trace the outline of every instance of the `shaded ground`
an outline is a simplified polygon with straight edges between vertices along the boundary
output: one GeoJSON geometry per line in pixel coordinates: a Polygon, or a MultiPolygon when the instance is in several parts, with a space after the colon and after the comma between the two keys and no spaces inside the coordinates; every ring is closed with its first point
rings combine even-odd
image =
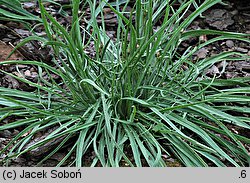
{"type": "MultiPolygon", "coordinates": [[[[234,31],[232,32],[250,33],[250,2],[244,1],[233,1],[231,0],[227,6],[218,5],[207,11],[203,14],[204,17],[198,18],[190,27],[190,29],[212,29],[234,31]]],[[[0,61],[4,60],[18,42],[24,38],[31,35],[21,24],[13,22],[0,22],[0,61]]],[[[223,78],[225,79],[237,77],[250,77],[250,63],[247,59],[246,61],[234,62],[222,62],[212,66],[207,72],[207,76],[213,77],[215,73],[218,78],[223,78]]],[[[196,53],[194,57],[194,61],[200,59],[225,51],[233,51],[235,50],[250,56],[250,45],[239,41],[228,40],[216,43],[203,48],[196,53]]],[[[44,61],[49,63],[51,58],[51,50],[43,48],[36,42],[31,42],[17,51],[10,59],[17,60],[37,60],[41,59],[44,61]]],[[[28,155],[22,156],[14,160],[9,164],[0,164],[0,166],[4,166],[8,165],[13,166],[35,166],[42,155],[47,153],[59,143],[55,141],[49,144],[45,147],[32,151],[28,155]]],[[[36,82],[38,78],[38,73],[37,68],[30,66],[18,64],[20,65],[12,66],[7,65],[0,68],[7,72],[36,82]]],[[[21,83],[14,78],[3,73],[0,73],[0,86],[28,91],[32,91],[33,88],[25,84],[21,83]]],[[[22,129],[14,129],[12,130],[5,130],[0,132],[0,149],[4,148],[7,143],[22,129]]],[[[107,8],[105,11],[106,23],[110,31],[108,32],[111,37],[115,37],[116,20],[114,14],[107,8]]],[[[67,153],[70,149],[70,147],[65,147],[40,166],[55,166],[67,153]]],[[[70,23],[70,17],[65,18],[57,14],[59,8],[51,4],[47,4],[50,10],[58,19],[59,23],[66,25],[70,23]]],[[[188,40],[182,44],[182,49],[185,50],[186,48],[197,44],[208,39],[205,35],[200,37],[188,40]]],[[[39,11],[34,3],[28,3],[23,6],[33,13],[38,14],[39,11]]],[[[171,157],[164,157],[169,166],[181,166],[181,164],[171,157]]],[[[94,157],[94,152],[89,152],[85,158],[86,166],[89,166],[94,157]]],[[[250,132],[232,128],[231,130],[244,136],[250,138],[250,132]]],[[[38,135],[30,142],[33,143],[40,139],[45,138],[49,131],[45,131],[38,135]]],[[[11,117],[9,117],[1,122],[6,123],[16,120],[11,117]]],[[[43,35],[44,33],[42,29],[38,27],[36,30],[38,34],[43,35]]],[[[55,80],[59,79],[59,76],[53,75],[55,80]]],[[[61,3],[68,3],[68,0],[62,0],[61,3]]],[[[5,157],[7,155],[0,155],[0,160],[5,157]]],[[[45,72],[43,78],[49,79],[45,72]]],[[[89,54],[95,54],[89,48],[89,54]]],[[[249,144],[247,146],[249,151],[250,152],[249,144]]],[[[70,158],[66,164],[70,163],[70,158]]],[[[126,152],[129,154],[132,152],[126,152]]]]}

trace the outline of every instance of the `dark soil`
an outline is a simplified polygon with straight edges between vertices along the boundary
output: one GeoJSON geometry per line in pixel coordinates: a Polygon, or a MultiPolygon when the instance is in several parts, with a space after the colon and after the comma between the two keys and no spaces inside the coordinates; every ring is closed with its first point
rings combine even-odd
{"type": "MultiPolygon", "coordinates": [[[[203,16],[195,20],[189,29],[210,29],[225,30],[233,32],[250,33],[250,1],[246,1],[230,0],[227,6],[219,5],[215,6],[204,13],[203,16]]],[[[23,39],[31,35],[20,23],[12,22],[0,21],[0,61],[4,61],[15,45],[16,45],[23,39]]],[[[215,73],[217,77],[225,79],[237,77],[250,77],[250,63],[247,59],[246,61],[234,62],[222,62],[212,66],[207,72],[207,76],[213,77],[215,73]]],[[[194,61],[200,59],[225,51],[234,50],[250,56],[250,45],[239,41],[227,40],[203,48],[196,53],[194,57],[194,61]]],[[[19,49],[9,58],[13,60],[42,60],[45,62],[50,63],[51,57],[51,50],[47,48],[42,48],[38,42],[33,41],[19,49]]],[[[21,156],[9,162],[1,162],[1,161],[7,154],[0,154],[0,167],[1,166],[36,166],[44,154],[48,154],[60,141],[60,139],[57,141],[51,142],[48,146],[21,156]]],[[[38,77],[38,72],[36,67],[19,64],[15,66],[1,66],[0,69],[13,74],[17,76],[24,77],[32,81],[36,81],[38,77]]],[[[32,91],[33,88],[23,83],[21,83],[14,78],[10,76],[0,73],[0,86],[27,91],[32,91]]],[[[70,151],[71,147],[65,147],[48,160],[41,164],[40,166],[45,166],[52,167],[57,165],[60,160],[70,151]]],[[[9,141],[23,129],[16,128],[18,129],[0,131],[0,150],[5,147],[9,141]]],[[[115,37],[116,18],[109,8],[105,9],[106,23],[110,31],[108,33],[112,39],[115,37]]],[[[64,17],[58,14],[58,7],[51,4],[47,4],[51,11],[61,24],[66,25],[70,24],[70,17],[64,17]]],[[[200,38],[187,40],[182,45],[184,51],[188,46],[198,44],[199,41],[206,41],[207,37],[202,35],[200,38]]],[[[85,157],[85,166],[90,166],[95,155],[93,151],[89,151],[85,157]]],[[[39,10],[35,4],[26,4],[24,7],[34,14],[39,14],[39,10]]],[[[168,166],[183,166],[172,157],[165,157],[168,166]]],[[[233,131],[250,138],[250,134],[249,131],[231,128],[233,131]]],[[[46,136],[49,131],[45,131],[34,138],[31,143],[46,136]]],[[[5,124],[15,120],[15,117],[9,117],[1,122],[5,124]]],[[[40,35],[45,34],[42,28],[38,27],[35,31],[40,35]]],[[[72,158],[65,162],[65,166],[73,162],[74,158],[74,154],[72,154],[72,158]]],[[[61,3],[68,3],[68,0],[61,0],[61,3]]],[[[91,48],[90,48],[88,53],[94,55],[91,48]]],[[[54,80],[59,79],[59,77],[54,74],[54,80]]],[[[128,149],[127,153],[132,155],[131,151],[128,149]]],[[[44,72],[44,78],[48,77],[44,72]]],[[[125,162],[122,166],[128,166],[125,162]]],[[[71,15],[70,10],[68,10],[68,14],[71,15]]],[[[250,152],[250,148],[248,143],[249,152],[250,152]]]]}

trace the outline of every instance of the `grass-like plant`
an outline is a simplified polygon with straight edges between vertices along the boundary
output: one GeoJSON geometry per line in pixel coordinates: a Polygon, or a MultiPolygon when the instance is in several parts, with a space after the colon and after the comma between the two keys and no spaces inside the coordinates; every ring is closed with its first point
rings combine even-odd
{"type": "Polygon", "coordinates": [[[11,21],[17,21],[22,23],[26,25],[28,25],[30,24],[27,24],[27,20],[32,21],[41,22],[42,20],[38,17],[30,13],[24,9],[23,8],[21,3],[23,2],[27,2],[29,0],[0,0],[0,20],[11,21]]]}
{"type": "Polygon", "coordinates": [[[43,42],[45,46],[51,46],[54,50],[54,62],[50,65],[43,62],[33,61],[3,61],[0,65],[9,64],[26,64],[36,66],[40,75],[37,83],[21,78],[9,73],[3,72],[37,89],[33,92],[21,91],[0,87],[0,121],[9,116],[16,116],[17,121],[0,125],[0,130],[23,127],[23,129],[0,153],[4,153],[9,150],[6,160],[23,154],[56,139],[63,138],[55,149],[43,157],[39,165],[67,144],[72,144],[71,149],[65,157],[57,166],[61,166],[75,151],[75,159],[71,165],[78,166],[85,166],[84,157],[88,151],[94,151],[95,155],[91,167],[96,165],[118,167],[126,163],[132,166],[167,166],[162,155],[173,155],[185,166],[208,166],[210,162],[214,166],[250,166],[250,156],[244,145],[250,143],[250,139],[234,133],[228,128],[228,124],[245,129],[249,129],[250,99],[250,78],[237,78],[225,80],[206,77],[204,71],[214,64],[225,60],[235,61],[247,59],[245,55],[235,52],[224,52],[217,55],[193,62],[192,55],[201,48],[217,41],[228,39],[237,39],[243,41],[250,42],[246,34],[207,30],[197,30],[187,31],[187,27],[203,12],[221,0],[205,0],[201,5],[197,5],[194,0],[184,0],[178,9],[172,7],[174,1],[158,0],[136,1],[131,13],[126,11],[129,1],[122,2],[118,1],[110,3],[103,1],[87,0],[85,6],[90,7],[91,17],[86,27],[81,27],[79,13],[80,0],[72,0],[72,23],[71,27],[66,28],[59,24],[45,9],[39,0],[42,20],[47,34],[47,38],[32,36],[24,40],[19,46],[31,40],[38,40],[43,42]],[[115,39],[110,39],[106,32],[104,14],[102,10],[106,5],[116,14],[118,25],[115,39]],[[202,35],[215,35],[210,40],[195,47],[190,47],[183,53],[178,52],[181,43],[191,37],[202,35]],[[56,129],[46,137],[27,147],[28,143],[37,132],[52,128],[56,129]],[[95,56],[91,58],[85,51],[93,40],[95,56]],[[198,8],[186,18],[183,17],[193,4],[198,8]],[[60,76],[61,82],[53,80],[52,73],[60,76]],[[102,24],[98,25],[96,18],[99,14],[102,18],[102,24]],[[45,80],[42,75],[43,71],[47,73],[49,80],[45,80]]]}
{"type": "MultiPolygon", "coordinates": [[[[31,20],[32,21],[36,23],[41,23],[42,21],[43,20],[39,17],[31,13],[23,8],[23,3],[27,3],[31,2],[36,3],[37,1],[34,2],[34,0],[0,0],[0,20],[7,21],[14,21],[19,22],[25,25],[26,25],[27,28],[31,29],[32,24],[31,20]]],[[[68,14],[62,9],[65,7],[70,6],[68,5],[62,5],[53,0],[43,0],[44,2],[48,2],[60,7],[59,12],[61,15],[68,16],[68,14]]]]}

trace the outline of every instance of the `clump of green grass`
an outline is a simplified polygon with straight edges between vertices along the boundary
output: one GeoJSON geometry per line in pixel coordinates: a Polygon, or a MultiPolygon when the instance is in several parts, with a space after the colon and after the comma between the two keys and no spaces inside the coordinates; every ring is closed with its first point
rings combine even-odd
{"type": "Polygon", "coordinates": [[[248,166],[250,162],[250,156],[243,144],[250,142],[249,138],[234,133],[226,126],[229,124],[249,130],[249,118],[231,114],[232,110],[239,114],[250,114],[249,97],[250,89],[249,84],[250,78],[237,78],[225,80],[205,77],[204,71],[217,62],[245,60],[246,56],[236,52],[224,52],[212,57],[206,58],[193,63],[192,56],[197,50],[209,44],[226,39],[236,39],[249,42],[246,34],[207,30],[201,30],[185,31],[194,19],[207,9],[220,2],[220,0],[206,0],[199,6],[192,0],[185,0],[177,10],[172,7],[173,1],[157,0],[137,1],[131,12],[125,12],[129,1],[124,4],[118,2],[110,4],[104,1],[99,2],[88,0],[85,5],[91,9],[91,18],[84,29],[79,23],[79,10],[80,0],[72,0],[72,24],[70,28],[63,27],[45,10],[41,0],[39,0],[42,20],[47,34],[47,38],[32,36],[23,41],[19,46],[31,40],[38,40],[43,42],[45,46],[51,46],[54,50],[54,67],[42,62],[32,61],[5,61],[0,64],[28,64],[36,66],[39,72],[39,81],[36,83],[8,74],[36,88],[33,93],[0,87],[0,112],[1,120],[9,116],[16,116],[19,120],[0,126],[0,130],[15,128],[22,125],[23,129],[0,153],[4,153],[10,146],[14,145],[10,150],[6,159],[10,159],[25,153],[45,144],[54,139],[64,137],[63,141],[49,154],[44,157],[38,165],[46,160],[68,143],[69,139],[75,140],[70,150],[63,160],[57,166],[61,166],[75,151],[77,155],[71,165],[81,166],[85,164],[83,156],[91,149],[96,153],[91,166],[95,166],[99,163],[103,166],[119,167],[123,161],[132,166],[142,166],[144,160],[150,167],[167,166],[162,155],[174,155],[184,166],[208,166],[208,161],[215,166],[248,166]],[[102,10],[106,5],[116,13],[118,23],[116,39],[112,40],[107,36],[104,18],[102,10]],[[189,47],[183,54],[177,53],[181,42],[193,36],[205,35],[215,35],[212,39],[195,47],[189,47]],[[59,127],[44,139],[28,147],[24,148],[36,133],[55,126],[59,127]],[[96,54],[94,58],[89,57],[85,50],[89,44],[93,40],[96,54]],[[193,4],[197,6],[196,10],[184,20],[184,15],[193,4]],[[52,74],[60,75],[62,83],[58,83],[53,79],[52,74]],[[98,25],[96,18],[99,14],[102,18],[102,25],[98,25]],[[46,72],[51,80],[43,79],[42,72],[46,72]],[[162,23],[158,29],[154,30],[160,19],[162,23]],[[133,157],[127,156],[126,151],[130,151],[133,157]],[[181,69],[184,64],[186,69],[181,69]]]}

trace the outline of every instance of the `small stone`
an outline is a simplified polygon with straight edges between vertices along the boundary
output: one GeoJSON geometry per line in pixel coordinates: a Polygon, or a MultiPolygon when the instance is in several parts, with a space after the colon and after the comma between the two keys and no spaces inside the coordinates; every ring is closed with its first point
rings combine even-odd
{"type": "Polygon", "coordinates": [[[20,35],[24,37],[26,36],[30,36],[31,34],[29,31],[21,29],[14,29],[15,31],[16,32],[20,35]]]}
{"type": "Polygon", "coordinates": [[[11,76],[7,75],[2,78],[7,82],[8,86],[8,88],[12,88],[15,89],[19,88],[19,82],[14,78],[11,76]]]}
{"type": "Polygon", "coordinates": [[[11,132],[8,130],[4,130],[0,132],[0,137],[9,138],[11,136],[11,132]]]}
{"type": "Polygon", "coordinates": [[[23,3],[23,8],[28,9],[37,7],[35,6],[37,5],[33,2],[27,2],[23,3]]]}
{"type": "Polygon", "coordinates": [[[248,51],[247,55],[250,56],[250,51],[248,51]]]}
{"type": "Polygon", "coordinates": [[[234,42],[230,40],[227,40],[226,43],[227,47],[231,48],[234,47],[234,42]]]}
{"type": "Polygon", "coordinates": [[[237,47],[236,50],[237,51],[244,53],[248,53],[248,49],[243,48],[239,47],[237,47]]]}
{"type": "Polygon", "coordinates": [[[220,72],[217,66],[213,65],[210,69],[207,70],[206,74],[211,76],[216,75],[220,75],[220,72]]]}
{"type": "Polygon", "coordinates": [[[205,48],[201,48],[196,54],[199,59],[205,58],[207,56],[208,50],[205,48]]]}
{"type": "Polygon", "coordinates": [[[31,77],[31,73],[30,70],[26,70],[24,73],[25,76],[27,77],[31,77]]]}

